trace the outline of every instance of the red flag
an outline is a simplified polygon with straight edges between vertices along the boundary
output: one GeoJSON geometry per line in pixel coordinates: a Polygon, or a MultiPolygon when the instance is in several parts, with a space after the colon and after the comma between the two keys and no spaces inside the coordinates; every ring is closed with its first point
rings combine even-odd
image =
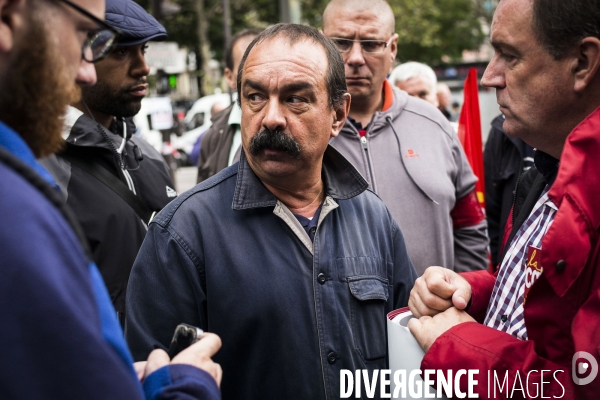
{"type": "Polygon", "coordinates": [[[465,81],[464,90],[464,100],[461,113],[459,118],[458,137],[462,144],[468,160],[474,173],[478,178],[476,185],[477,198],[481,206],[485,209],[485,195],[483,153],[481,123],[478,94],[478,82],[476,68],[471,68],[465,81]]]}

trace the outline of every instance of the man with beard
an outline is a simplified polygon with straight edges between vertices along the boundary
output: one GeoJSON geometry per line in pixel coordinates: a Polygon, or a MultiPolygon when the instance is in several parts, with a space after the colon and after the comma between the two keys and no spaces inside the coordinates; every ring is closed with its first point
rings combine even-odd
{"type": "Polygon", "coordinates": [[[262,32],[251,42],[242,59],[237,80],[238,101],[242,111],[242,150],[239,163],[228,167],[169,204],[153,220],[132,271],[127,298],[127,338],[136,359],[144,359],[154,346],[167,347],[174,327],[182,320],[219,334],[225,344],[218,360],[229,377],[222,387],[223,399],[338,399],[341,369],[373,371],[387,367],[386,312],[405,305],[416,274],[408,257],[401,231],[381,200],[367,189],[368,184],[345,158],[327,143],[344,125],[350,103],[345,84],[343,60],[333,43],[314,28],[292,24],[278,24],[262,32]]]}
{"type": "Polygon", "coordinates": [[[93,258],[100,270],[120,320],[124,321],[126,287],[130,271],[147,230],[147,225],[154,212],[159,211],[177,195],[162,156],[143,139],[133,135],[135,128],[131,118],[139,111],[148,86],[146,78],[150,70],[143,57],[148,40],[164,40],[167,32],[157,21],[132,0],[106,0],[106,22],[121,32],[114,49],[102,60],[95,64],[98,80],[95,86],[82,88],[82,99],[70,107],[66,117],[63,135],[67,142],[64,151],[43,161],[43,165],[50,171],[66,196],[66,200],[82,227],[90,245],[93,258]]]}
{"type": "Polygon", "coordinates": [[[0,159],[0,270],[0,342],[3,346],[0,362],[0,399],[140,399],[144,397],[138,378],[142,380],[147,398],[186,398],[217,399],[221,370],[210,358],[220,346],[219,338],[211,333],[170,361],[163,350],[154,351],[146,363],[137,364],[134,368],[106,290],[96,266],[90,260],[87,242],[51,177],[34,158],[46,156],[60,147],[62,120],[68,103],[77,100],[76,83],[89,86],[97,80],[92,63],[99,60],[109,51],[117,32],[103,22],[104,2],[95,0],[0,0],[0,159]]]}

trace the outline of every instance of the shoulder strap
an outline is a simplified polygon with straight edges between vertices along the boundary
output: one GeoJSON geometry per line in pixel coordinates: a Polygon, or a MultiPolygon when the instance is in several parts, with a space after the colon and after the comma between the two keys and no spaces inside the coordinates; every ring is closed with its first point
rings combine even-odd
{"type": "Polygon", "coordinates": [[[109,188],[125,201],[146,224],[149,224],[153,216],[154,212],[141,202],[139,198],[119,179],[113,174],[99,164],[93,162],[87,157],[81,156],[72,146],[68,146],[59,155],[95,178],[109,188]]]}

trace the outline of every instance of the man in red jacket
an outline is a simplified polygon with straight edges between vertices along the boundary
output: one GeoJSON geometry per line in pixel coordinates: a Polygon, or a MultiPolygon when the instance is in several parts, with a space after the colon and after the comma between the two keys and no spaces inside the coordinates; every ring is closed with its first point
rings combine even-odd
{"type": "MultiPolygon", "coordinates": [[[[476,391],[480,398],[541,398],[586,399],[597,398],[600,387],[598,372],[600,328],[600,108],[600,3],[596,0],[501,0],[495,13],[491,31],[491,42],[495,49],[495,54],[482,79],[482,85],[495,88],[500,110],[506,117],[503,127],[508,135],[520,138],[536,149],[535,166],[522,177],[517,188],[512,213],[507,224],[501,264],[494,274],[482,271],[459,274],[437,267],[429,268],[412,290],[409,304],[413,313],[420,319],[412,319],[408,327],[426,352],[421,369],[457,370],[462,369],[478,370],[476,391]]],[[[467,383],[464,378],[459,389],[465,391],[467,383]]]]}

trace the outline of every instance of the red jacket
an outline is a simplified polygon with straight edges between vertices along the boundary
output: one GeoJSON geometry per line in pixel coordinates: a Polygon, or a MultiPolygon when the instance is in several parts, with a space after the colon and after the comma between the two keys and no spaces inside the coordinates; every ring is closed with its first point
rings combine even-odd
{"type": "MultiPolygon", "coordinates": [[[[436,340],[422,361],[422,369],[478,369],[476,390],[481,398],[542,398],[540,391],[541,370],[551,370],[544,372],[543,395],[565,399],[600,399],[600,376],[587,385],[576,385],[572,377],[573,355],[580,350],[590,353],[598,366],[600,359],[600,245],[599,241],[600,223],[600,107],[578,125],[568,136],[561,158],[557,177],[548,194],[558,209],[552,225],[543,238],[540,262],[544,271],[530,289],[524,309],[528,340],[521,341],[508,334],[477,323],[463,323],[449,330],[436,340]],[[501,394],[497,384],[495,397],[493,387],[488,384],[488,370],[495,372],[500,384],[508,373],[508,397],[506,387],[501,394]],[[517,390],[510,395],[514,384],[517,390]],[[526,387],[529,372],[528,394],[526,387]]],[[[472,286],[473,291],[469,313],[480,322],[484,318],[496,278],[495,274],[483,271],[462,274],[472,286]]],[[[462,390],[466,389],[466,379],[460,382],[462,390]]],[[[491,371],[490,375],[493,384],[494,376],[491,371]]]]}

